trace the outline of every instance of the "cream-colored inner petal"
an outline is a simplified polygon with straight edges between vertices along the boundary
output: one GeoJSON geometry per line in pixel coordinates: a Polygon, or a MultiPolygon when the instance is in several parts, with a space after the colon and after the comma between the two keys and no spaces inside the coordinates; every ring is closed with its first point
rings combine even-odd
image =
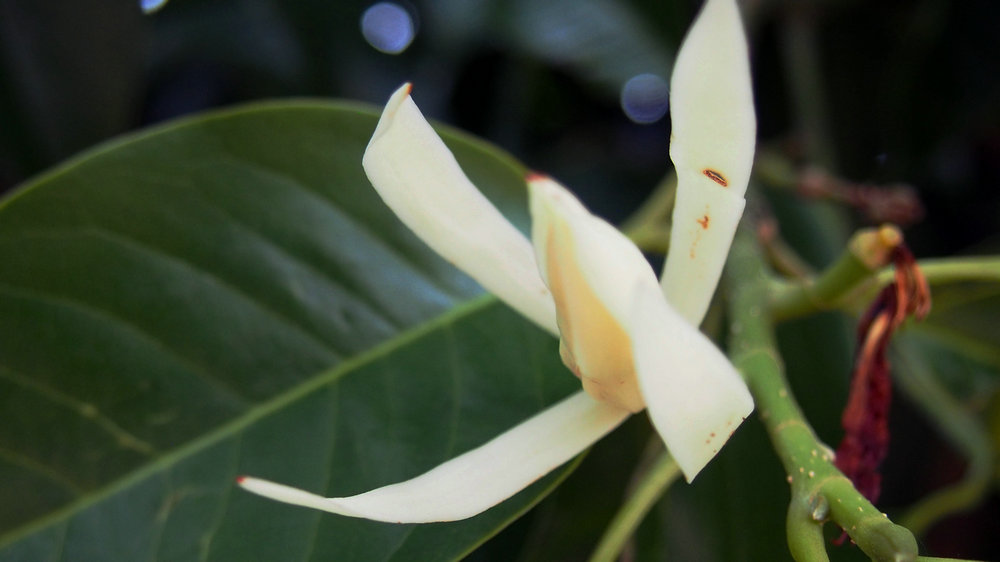
{"type": "Polygon", "coordinates": [[[542,273],[555,302],[557,321],[561,337],[560,352],[564,362],[580,378],[584,388],[594,398],[633,412],[641,411],[645,405],[636,380],[630,340],[614,310],[625,310],[629,301],[626,291],[636,277],[648,276],[648,281],[655,284],[655,277],[641,253],[616,229],[589,213],[571,193],[551,179],[543,176],[529,177],[532,201],[532,236],[542,273]]]}
{"type": "Polygon", "coordinates": [[[632,357],[632,347],[628,336],[620,324],[609,312],[588,283],[577,261],[572,233],[566,223],[557,220],[550,223],[551,232],[547,238],[546,274],[556,305],[558,323],[562,339],[560,349],[564,362],[581,379],[584,390],[596,399],[635,412],[642,410],[645,406],[637,384],[632,357]]]}

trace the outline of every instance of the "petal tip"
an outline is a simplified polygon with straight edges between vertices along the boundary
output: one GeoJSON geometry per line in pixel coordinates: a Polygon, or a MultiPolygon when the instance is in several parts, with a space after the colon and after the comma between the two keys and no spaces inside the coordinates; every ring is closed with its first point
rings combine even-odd
{"type": "Polygon", "coordinates": [[[406,82],[392,93],[385,105],[382,113],[362,160],[363,165],[367,166],[368,155],[373,143],[379,138],[385,135],[395,118],[398,111],[405,102],[410,99],[410,95],[412,91],[412,83],[406,82]]]}
{"type": "Polygon", "coordinates": [[[396,89],[391,95],[385,106],[383,113],[391,116],[405,100],[409,98],[412,92],[412,83],[406,82],[396,89]]]}

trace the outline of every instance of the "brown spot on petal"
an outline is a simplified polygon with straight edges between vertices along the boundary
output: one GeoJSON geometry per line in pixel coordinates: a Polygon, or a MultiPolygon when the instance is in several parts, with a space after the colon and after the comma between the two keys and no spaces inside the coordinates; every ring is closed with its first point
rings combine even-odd
{"type": "Polygon", "coordinates": [[[707,229],[709,228],[710,218],[707,214],[701,218],[696,220],[697,223],[701,225],[702,229],[708,230],[707,229]]]}
{"type": "Polygon", "coordinates": [[[728,181],[723,175],[716,171],[711,169],[705,168],[702,173],[720,185],[724,187],[728,187],[728,181]]]}

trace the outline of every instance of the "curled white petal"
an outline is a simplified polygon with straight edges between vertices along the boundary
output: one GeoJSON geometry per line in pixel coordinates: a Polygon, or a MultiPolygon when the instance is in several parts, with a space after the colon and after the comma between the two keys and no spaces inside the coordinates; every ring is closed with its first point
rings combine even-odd
{"type": "Polygon", "coordinates": [[[596,401],[579,391],[479,447],[446,462],[418,477],[350,497],[327,498],[302,490],[256,478],[240,477],[238,484],[251,492],[279,501],[347,516],[397,523],[423,523],[460,520],[474,516],[498,504],[571,459],[617,426],[628,416],[629,412],[596,401]]]}
{"type": "Polygon", "coordinates": [[[743,207],[742,199],[748,184],[755,146],[756,126],[746,38],[735,0],[707,0],[680,47],[672,76],[670,97],[672,130],[670,154],[678,176],[677,201],[673,218],[671,247],[662,277],[663,289],[669,300],[684,312],[685,317],[699,323],[715,290],[731,241],[732,233],[743,207]]]}
{"type": "Polygon", "coordinates": [[[753,400],[742,378],[728,360],[711,341],[669,306],[656,285],[641,283],[632,291],[631,317],[626,326],[632,341],[637,376],[651,420],[688,480],[692,480],[718,452],[730,436],[753,409],[753,400]]]}
{"type": "Polygon", "coordinates": [[[467,178],[450,151],[425,119],[409,95],[410,85],[406,84],[391,96],[365,152],[363,166],[371,182],[384,201],[411,230],[433,249],[475,279],[484,287],[534,322],[553,333],[557,332],[554,307],[549,293],[540,277],[531,244],[479,191],[467,178]]]}
{"type": "Polygon", "coordinates": [[[636,412],[644,408],[645,404],[635,379],[631,346],[622,324],[631,303],[630,289],[638,279],[657,287],[655,274],[638,248],[614,227],[589,212],[570,192],[548,177],[536,175],[528,178],[531,191],[532,237],[543,275],[556,303],[564,362],[581,378],[585,390],[596,398],[636,412]]]}

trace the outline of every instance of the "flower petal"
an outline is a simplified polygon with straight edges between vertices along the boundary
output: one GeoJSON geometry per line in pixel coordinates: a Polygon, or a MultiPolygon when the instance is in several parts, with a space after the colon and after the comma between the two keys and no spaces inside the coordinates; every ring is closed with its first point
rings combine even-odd
{"type": "Polygon", "coordinates": [[[634,373],[631,345],[621,323],[631,301],[628,290],[639,278],[657,287],[655,274],[640,251],[614,227],[593,215],[566,189],[548,177],[533,174],[528,180],[531,191],[532,237],[542,274],[555,300],[564,362],[582,381],[585,390],[596,398],[636,412],[645,407],[634,373]]]}
{"type": "Polygon", "coordinates": [[[578,392],[479,447],[449,461],[416,478],[349,497],[327,498],[298,489],[250,477],[240,477],[237,481],[242,488],[274,500],[348,516],[396,523],[422,523],[460,520],[474,516],[498,504],[571,459],[617,426],[628,416],[629,412],[595,401],[583,392],[578,392]]]}
{"type": "Polygon", "coordinates": [[[696,324],[700,323],[712,297],[740,215],[752,165],[755,145],[756,126],[746,38],[735,0],[708,0],[681,45],[672,75],[670,96],[672,131],[670,154],[678,175],[677,201],[673,217],[671,247],[662,276],[664,295],[684,316],[696,324]]]}
{"type": "Polygon", "coordinates": [[[661,279],[662,291],[665,297],[688,322],[695,326],[700,324],[706,313],[717,285],[745,205],[743,198],[722,190],[709,188],[689,191],[682,197],[679,189],[673,212],[670,247],[665,263],[661,279]]]}
{"type": "Polygon", "coordinates": [[[585,389],[596,398],[629,407],[627,387],[633,384],[658,431],[689,481],[707,464],[753,408],[752,398],[739,374],[714,344],[665,300],[653,272],[642,254],[625,236],[604,221],[590,214],[567,190],[546,176],[530,176],[533,239],[541,266],[556,303],[563,340],[584,382],[585,389]],[[625,369],[634,377],[629,381],[615,376],[625,369]],[[619,382],[622,388],[615,394],[613,382],[619,382]]]}
{"type": "Polygon", "coordinates": [[[747,42],[736,0],[707,0],[681,45],[672,74],[670,99],[672,128],[671,157],[677,167],[706,188],[726,189],[742,197],[746,189],[752,165],[755,143],[756,127],[747,42]],[[706,174],[706,170],[715,172],[717,176],[706,174]]]}
{"type": "Polygon", "coordinates": [[[407,84],[397,90],[389,100],[364,155],[363,166],[377,192],[403,223],[433,249],[467,273],[488,290],[537,324],[553,333],[557,332],[554,307],[549,292],[540,278],[530,242],[517,230],[467,178],[450,151],[425,119],[409,95],[411,85],[407,84]]]}
{"type": "Polygon", "coordinates": [[[625,324],[632,343],[637,376],[652,422],[685,475],[689,483],[717,453],[735,430],[753,409],[753,400],[743,380],[733,366],[712,342],[665,302],[658,286],[642,283],[634,287],[630,321],[625,324]]]}

